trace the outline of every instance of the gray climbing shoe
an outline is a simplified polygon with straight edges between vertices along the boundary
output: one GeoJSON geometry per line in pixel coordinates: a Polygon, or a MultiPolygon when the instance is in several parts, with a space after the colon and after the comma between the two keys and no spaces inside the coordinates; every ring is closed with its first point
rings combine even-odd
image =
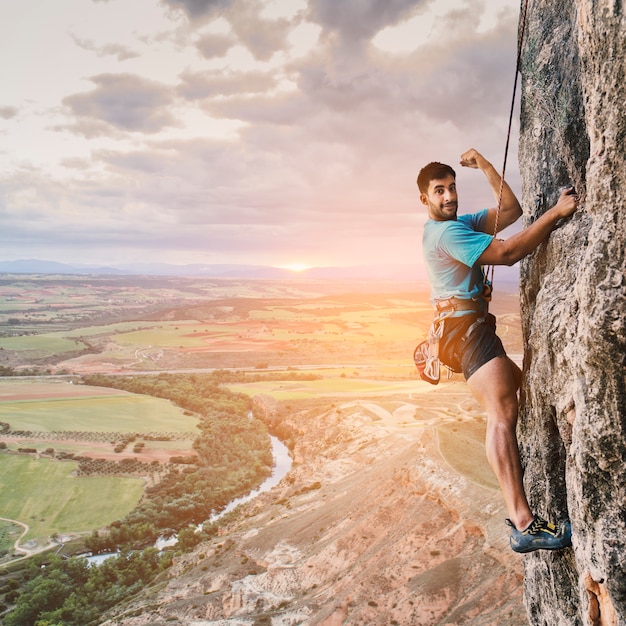
{"type": "Polygon", "coordinates": [[[510,546],[515,552],[522,553],[526,553],[538,550],[559,550],[571,546],[571,526],[570,522],[566,522],[559,528],[543,519],[536,516],[533,521],[524,531],[519,531],[509,519],[505,521],[510,527],[510,546]]]}

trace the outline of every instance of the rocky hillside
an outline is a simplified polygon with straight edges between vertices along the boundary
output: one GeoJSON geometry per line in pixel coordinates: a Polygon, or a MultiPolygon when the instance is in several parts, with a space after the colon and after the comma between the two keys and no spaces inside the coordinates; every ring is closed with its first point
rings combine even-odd
{"type": "Polygon", "coordinates": [[[298,433],[293,470],[275,489],[243,507],[231,519],[217,537],[177,560],[166,579],[102,621],[107,626],[224,625],[334,625],[347,624],[432,626],[436,624],[521,626],[528,623],[522,603],[522,559],[508,548],[504,504],[484,454],[484,417],[463,382],[442,383],[435,392],[424,383],[416,383],[419,393],[403,398],[394,397],[317,401],[317,405],[291,412],[287,419],[298,433]]]}
{"type": "Polygon", "coordinates": [[[556,201],[560,187],[572,183],[583,199],[582,208],[550,237],[550,241],[524,262],[521,270],[523,330],[526,339],[524,400],[520,434],[527,489],[537,513],[572,519],[574,549],[555,554],[537,553],[525,557],[525,601],[531,624],[555,626],[626,625],[626,284],[625,276],[626,203],[626,18],[623,3],[615,0],[536,0],[529,3],[522,57],[523,86],[520,149],[520,163],[523,176],[523,202],[527,224],[556,201]]]}

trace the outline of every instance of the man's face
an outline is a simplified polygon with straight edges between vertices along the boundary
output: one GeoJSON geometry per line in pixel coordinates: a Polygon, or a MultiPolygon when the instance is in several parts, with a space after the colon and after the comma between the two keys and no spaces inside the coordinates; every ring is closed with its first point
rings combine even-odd
{"type": "Polygon", "coordinates": [[[451,175],[443,179],[439,179],[431,180],[429,186],[427,194],[420,194],[420,200],[428,209],[430,219],[438,221],[455,220],[457,216],[458,201],[455,178],[451,175]]]}

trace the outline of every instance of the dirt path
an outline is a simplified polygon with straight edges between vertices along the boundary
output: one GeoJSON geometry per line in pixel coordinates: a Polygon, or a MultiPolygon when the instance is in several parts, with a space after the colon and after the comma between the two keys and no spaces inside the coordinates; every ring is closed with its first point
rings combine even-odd
{"type": "Polygon", "coordinates": [[[17,525],[24,529],[21,535],[14,543],[14,550],[22,554],[22,556],[12,559],[4,563],[0,563],[0,569],[6,566],[11,565],[11,566],[20,561],[25,560],[36,554],[46,551],[53,547],[58,546],[57,542],[51,540],[42,545],[37,545],[36,549],[30,550],[19,545],[30,529],[28,525],[17,520],[8,518],[0,517],[0,521],[3,521],[17,525]]]}
{"type": "Polygon", "coordinates": [[[28,556],[32,552],[28,550],[19,546],[20,542],[30,529],[29,526],[19,521],[7,518],[0,517],[0,521],[5,521],[17,525],[21,526],[24,530],[20,537],[15,541],[14,546],[14,550],[22,553],[28,556]]]}

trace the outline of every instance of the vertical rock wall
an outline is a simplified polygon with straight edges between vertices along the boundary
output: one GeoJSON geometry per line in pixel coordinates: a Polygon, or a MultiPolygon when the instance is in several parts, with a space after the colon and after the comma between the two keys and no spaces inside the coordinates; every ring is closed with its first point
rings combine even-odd
{"type": "Polygon", "coordinates": [[[561,225],[541,247],[521,264],[521,308],[526,346],[519,435],[527,492],[535,512],[559,520],[570,518],[573,526],[573,548],[558,553],[540,552],[525,556],[525,603],[531,624],[550,626],[601,625],[626,626],[626,293],[625,262],[626,220],[626,8],[622,0],[529,0],[522,52],[522,95],[520,161],[523,178],[523,202],[526,225],[555,203],[561,187],[571,183],[584,198],[581,209],[561,225]]]}

